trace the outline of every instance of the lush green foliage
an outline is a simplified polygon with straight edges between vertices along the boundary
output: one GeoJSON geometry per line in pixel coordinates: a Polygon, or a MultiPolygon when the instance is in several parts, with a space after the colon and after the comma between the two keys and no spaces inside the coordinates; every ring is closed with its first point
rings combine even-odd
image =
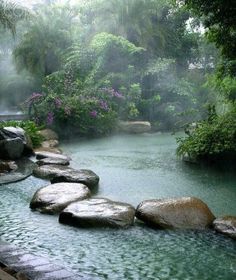
{"type": "Polygon", "coordinates": [[[12,126],[13,127],[19,127],[25,130],[27,134],[30,138],[32,142],[34,148],[39,147],[43,140],[43,138],[38,132],[40,128],[32,121],[3,121],[5,122],[0,122],[0,128],[12,126]]]}
{"type": "Polygon", "coordinates": [[[236,13],[236,2],[233,0],[222,1],[220,0],[209,1],[205,0],[185,0],[187,7],[193,11],[197,15],[202,17],[203,23],[207,30],[206,34],[209,41],[213,42],[220,51],[222,59],[218,66],[218,70],[215,76],[214,80],[215,84],[219,89],[221,93],[225,93],[225,97],[231,100],[236,100],[236,91],[235,86],[236,80],[236,51],[235,53],[236,45],[236,19],[235,21],[236,13]],[[233,86],[230,85],[232,82],[233,86]]]}
{"type": "MultiPolygon", "coordinates": [[[[154,129],[161,130],[179,129],[187,122],[195,121],[203,118],[205,110],[203,105],[211,99],[208,89],[203,87],[205,80],[205,73],[211,72],[215,62],[212,54],[201,35],[197,33],[191,28],[187,28],[190,15],[183,6],[176,4],[171,0],[112,0],[80,1],[72,7],[68,4],[58,4],[39,5],[35,8],[33,17],[29,18],[25,24],[18,26],[17,40],[15,44],[14,56],[16,65],[20,75],[16,76],[14,71],[2,76],[2,82],[5,86],[0,87],[0,94],[5,95],[16,90],[12,82],[8,77],[13,77],[18,85],[21,78],[21,86],[17,91],[22,99],[34,87],[32,91],[42,93],[42,97],[27,104],[31,109],[31,116],[41,124],[47,123],[48,114],[54,123],[49,125],[58,129],[67,126],[69,131],[84,135],[108,133],[115,124],[117,119],[130,120],[146,120],[152,122],[154,129]],[[62,103],[60,110],[52,104],[58,98],[62,103]],[[100,107],[102,101],[110,108],[105,111],[100,107]],[[63,111],[63,107],[71,109],[70,117],[63,111]],[[97,112],[95,118],[89,114],[93,111],[97,112]],[[113,98],[106,98],[108,91],[113,98]]],[[[16,104],[20,100],[17,95],[16,104]]]]}
{"type": "Polygon", "coordinates": [[[222,156],[230,155],[235,156],[236,152],[236,111],[235,109],[225,114],[220,116],[215,115],[211,115],[208,120],[204,121],[198,123],[196,129],[187,138],[178,140],[179,144],[177,151],[178,155],[182,156],[187,155],[192,158],[199,159],[213,159],[222,156]]]}
{"type": "Polygon", "coordinates": [[[24,19],[29,16],[29,12],[24,8],[19,6],[18,4],[14,2],[10,2],[5,0],[0,0],[0,25],[7,29],[10,29],[13,34],[14,35],[15,35],[16,29],[16,25],[18,21],[24,19]]]}
{"type": "Polygon", "coordinates": [[[73,19],[75,16],[71,9],[64,7],[54,7],[51,6],[47,7],[43,7],[37,11],[33,18],[28,23],[27,29],[14,51],[14,56],[18,70],[26,69],[39,80],[59,69],[61,64],[61,58],[63,50],[70,46],[72,42],[72,30],[71,28],[73,19]]]}

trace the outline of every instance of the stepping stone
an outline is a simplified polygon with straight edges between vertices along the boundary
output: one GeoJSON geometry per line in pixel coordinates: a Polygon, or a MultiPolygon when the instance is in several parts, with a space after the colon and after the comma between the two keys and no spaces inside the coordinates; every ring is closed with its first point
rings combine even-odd
{"type": "Polygon", "coordinates": [[[42,158],[44,159],[39,160],[36,162],[38,166],[47,165],[59,165],[68,166],[70,163],[70,161],[65,159],[51,158],[42,158]]]}
{"type": "Polygon", "coordinates": [[[39,151],[35,150],[37,151],[35,151],[36,159],[42,159],[46,158],[61,159],[69,161],[71,160],[71,158],[67,156],[60,153],[55,153],[48,151],[43,151],[45,150],[39,151]]]}
{"type": "Polygon", "coordinates": [[[84,169],[76,170],[70,167],[57,165],[43,165],[34,169],[34,170],[33,174],[37,177],[44,179],[52,180],[51,181],[52,183],[67,182],[76,183],[80,183],[84,184],[89,187],[93,187],[97,185],[99,181],[99,178],[93,171],[84,169]]]}
{"type": "Polygon", "coordinates": [[[112,201],[108,199],[104,198],[95,198],[76,202],[71,204],[60,213],[59,220],[60,223],[67,224],[79,227],[105,227],[122,228],[127,227],[133,225],[134,220],[135,210],[131,205],[124,203],[112,201]]]}
{"type": "Polygon", "coordinates": [[[42,188],[37,191],[34,195],[30,203],[30,208],[38,211],[42,213],[53,214],[59,213],[71,203],[74,202],[85,199],[90,197],[91,193],[87,186],[82,184],[74,183],[56,183],[58,184],[53,184],[42,188]]]}
{"type": "Polygon", "coordinates": [[[199,199],[194,197],[181,197],[183,198],[164,199],[160,199],[146,200],[139,204],[136,210],[136,217],[144,222],[148,225],[159,228],[170,229],[203,229],[211,226],[213,221],[215,218],[211,211],[205,203],[199,199]]]}

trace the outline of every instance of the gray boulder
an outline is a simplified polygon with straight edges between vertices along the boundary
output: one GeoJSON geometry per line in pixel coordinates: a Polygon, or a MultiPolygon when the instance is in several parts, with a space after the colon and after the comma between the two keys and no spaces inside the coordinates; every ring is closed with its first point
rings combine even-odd
{"type": "Polygon", "coordinates": [[[203,229],[208,227],[212,225],[212,223],[215,218],[214,216],[208,207],[204,202],[197,198],[191,197],[181,197],[183,198],[165,199],[156,199],[143,201],[141,204],[139,204],[136,210],[136,217],[144,222],[148,225],[159,228],[170,229],[203,229]]]}
{"type": "Polygon", "coordinates": [[[138,134],[143,133],[150,132],[151,130],[151,126],[150,122],[144,121],[120,121],[118,124],[118,129],[122,132],[138,134]]]}
{"type": "Polygon", "coordinates": [[[42,213],[53,214],[61,212],[65,208],[71,203],[74,202],[85,199],[90,197],[90,192],[88,188],[83,184],[71,183],[60,183],[56,184],[53,184],[42,188],[37,191],[34,195],[30,203],[30,208],[37,210],[42,213]]]}
{"type": "Polygon", "coordinates": [[[215,219],[213,223],[213,226],[216,231],[226,235],[234,239],[236,239],[236,216],[226,216],[224,217],[215,219]]]}
{"type": "Polygon", "coordinates": [[[107,227],[120,228],[127,227],[133,225],[134,219],[135,209],[130,205],[125,203],[115,202],[108,199],[102,198],[95,198],[93,199],[85,200],[78,202],[72,203],[66,208],[62,211],[59,217],[59,222],[80,227],[107,227]]]}
{"type": "Polygon", "coordinates": [[[5,127],[0,129],[0,157],[3,159],[8,159],[12,160],[17,159],[25,155],[33,154],[32,143],[30,139],[22,128],[16,127],[5,127]]]}
{"type": "Polygon", "coordinates": [[[52,183],[67,182],[76,183],[80,183],[84,184],[89,187],[93,187],[97,185],[99,181],[99,178],[93,171],[84,169],[76,170],[72,168],[66,166],[54,165],[43,165],[34,169],[34,175],[39,178],[51,180],[52,183]]]}
{"type": "Polygon", "coordinates": [[[7,159],[12,160],[19,159],[23,154],[24,149],[24,145],[22,139],[18,137],[13,139],[0,140],[0,157],[3,159],[7,159]]]}

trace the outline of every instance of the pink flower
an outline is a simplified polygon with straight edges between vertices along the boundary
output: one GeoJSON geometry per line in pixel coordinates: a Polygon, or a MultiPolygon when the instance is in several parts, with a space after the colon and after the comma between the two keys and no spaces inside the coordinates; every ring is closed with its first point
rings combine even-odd
{"type": "Polygon", "coordinates": [[[62,104],[62,100],[61,102],[60,98],[56,98],[54,101],[56,108],[60,108],[62,104]]]}
{"type": "Polygon", "coordinates": [[[90,116],[94,118],[96,118],[98,114],[96,110],[94,110],[90,112],[90,116]]]}
{"type": "Polygon", "coordinates": [[[108,105],[106,101],[101,100],[99,103],[100,104],[100,108],[106,111],[110,110],[109,109],[108,105]]]}
{"type": "Polygon", "coordinates": [[[49,112],[47,116],[47,125],[51,125],[52,124],[54,119],[54,115],[53,112],[49,112]]]}

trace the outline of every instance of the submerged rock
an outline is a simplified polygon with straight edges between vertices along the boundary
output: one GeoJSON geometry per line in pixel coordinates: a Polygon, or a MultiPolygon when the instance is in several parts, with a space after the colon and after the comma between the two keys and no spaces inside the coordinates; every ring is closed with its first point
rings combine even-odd
{"type": "Polygon", "coordinates": [[[215,219],[213,223],[213,226],[216,231],[226,235],[234,239],[236,239],[236,216],[226,216],[224,217],[215,219]]]}
{"type": "Polygon", "coordinates": [[[71,203],[74,202],[85,199],[90,197],[90,193],[89,189],[85,185],[76,183],[60,183],[56,184],[53,184],[42,188],[37,191],[34,195],[30,203],[30,208],[37,210],[43,213],[53,214],[61,212],[65,208],[71,203]]]}
{"type": "Polygon", "coordinates": [[[36,164],[40,166],[45,165],[59,165],[68,166],[70,163],[70,161],[65,159],[51,158],[44,158],[40,160],[39,160],[35,163],[38,163],[36,164]]]}
{"type": "Polygon", "coordinates": [[[181,197],[183,198],[163,199],[156,199],[143,201],[141,204],[139,204],[136,210],[136,217],[144,222],[149,225],[153,227],[168,229],[203,229],[208,227],[212,225],[212,223],[215,218],[214,216],[208,207],[204,202],[197,198],[191,197],[181,197]]]}
{"type": "Polygon", "coordinates": [[[89,187],[93,187],[97,185],[99,181],[99,178],[93,171],[84,169],[76,170],[72,168],[66,166],[54,165],[43,165],[34,169],[34,175],[39,178],[51,180],[52,183],[67,182],[80,183],[84,184],[89,187]]]}
{"type": "Polygon", "coordinates": [[[151,126],[150,122],[144,121],[120,121],[118,125],[119,130],[122,132],[130,133],[134,133],[136,134],[150,132],[151,130],[151,126]]]}
{"type": "Polygon", "coordinates": [[[131,205],[124,203],[111,201],[111,200],[103,198],[96,198],[92,199],[76,202],[71,204],[66,208],[62,211],[59,217],[59,222],[80,227],[116,227],[114,228],[127,227],[133,225],[134,219],[135,209],[131,205]]]}

